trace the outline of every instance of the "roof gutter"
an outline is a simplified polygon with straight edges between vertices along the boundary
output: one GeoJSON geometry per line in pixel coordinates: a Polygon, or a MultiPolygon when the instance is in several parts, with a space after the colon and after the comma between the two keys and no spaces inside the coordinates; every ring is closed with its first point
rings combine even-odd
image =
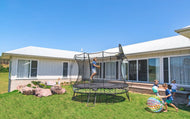
{"type": "Polygon", "coordinates": [[[168,51],[167,52],[181,50],[188,50],[189,49],[190,51],[190,47],[183,47],[183,48],[169,49],[165,49],[161,50],[154,51],[142,52],[134,53],[126,54],[128,53],[124,54],[128,56],[137,55],[141,55],[153,53],[161,53],[166,52],[166,50],[168,51]]]}
{"type": "Polygon", "coordinates": [[[54,57],[42,56],[32,55],[20,54],[6,53],[2,53],[2,57],[8,59],[10,59],[11,56],[16,56],[20,57],[23,56],[30,57],[43,58],[57,59],[64,60],[74,60],[74,56],[73,58],[68,58],[54,57]]]}

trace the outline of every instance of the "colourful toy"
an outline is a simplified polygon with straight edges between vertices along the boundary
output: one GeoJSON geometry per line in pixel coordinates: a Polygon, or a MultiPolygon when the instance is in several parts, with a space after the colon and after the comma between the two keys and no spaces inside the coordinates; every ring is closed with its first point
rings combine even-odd
{"type": "Polygon", "coordinates": [[[164,104],[163,100],[156,96],[155,96],[148,98],[147,103],[148,108],[152,111],[155,112],[159,112],[163,109],[164,105],[164,104]]]}
{"type": "Polygon", "coordinates": [[[152,89],[154,93],[157,93],[158,91],[158,87],[157,86],[153,86],[152,89]]]}

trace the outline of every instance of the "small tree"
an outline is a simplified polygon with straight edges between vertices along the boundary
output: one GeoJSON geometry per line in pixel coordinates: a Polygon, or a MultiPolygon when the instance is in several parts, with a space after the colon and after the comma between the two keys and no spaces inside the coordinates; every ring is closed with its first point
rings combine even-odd
{"type": "Polygon", "coordinates": [[[9,67],[6,68],[1,65],[0,66],[0,72],[9,72],[9,67]]]}

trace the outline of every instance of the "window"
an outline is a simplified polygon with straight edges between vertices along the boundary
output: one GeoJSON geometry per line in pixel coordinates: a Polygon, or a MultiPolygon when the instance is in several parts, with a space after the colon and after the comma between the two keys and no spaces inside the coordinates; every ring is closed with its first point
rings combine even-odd
{"type": "Polygon", "coordinates": [[[36,77],[37,75],[37,61],[32,61],[31,64],[32,62],[31,67],[31,77],[36,77]]]}
{"type": "Polygon", "coordinates": [[[65,62],[63,64],[63,77],[67,77],[68,75],[68,64],[69,63],[65,62]]]}
{"type": "Polygon", "coordinates": [[[160,59],[156,58],[152,59],[150,59],[148,60],[149,64],[148,62],[149,66],[149,82],[153,82],[155,80],[160,80],[160,59]]]}
{"type": "Polygon", "coordinates": [[[168,66],[169,68],[168,63],[168,58],[164,58],[163,61],[163,66],[164,70],[163,68],[164,72],[164,83],[169,83],[169,75],[168,66]]]}
{"type": "Polygon", "coordinates": [[[138,80],[141,81],[147,81],[147,60],[139,60],[138,63],[138,80]]]}
{"type": "Polygon", "coordinates": [[[137,68],[136,61],[129,61],[129,80],[136,80],[137,78],[137,68]]]}
{"type": "Polygon", "coordinates": [[[17,75],[18,78],[23,78],[36,77],[37,75],[37,61],[32,61],[34,60],[30,61],[32,60],[18,60],[17,75]]]}
{"type": "Polygon", "coordinates": [[[182,56],[180,57],[171,57],[170,60],[170,70],[171,80],[176,80],[176,83],[179,84],[186,85],[190,85],[190,56],[182,56]]]}

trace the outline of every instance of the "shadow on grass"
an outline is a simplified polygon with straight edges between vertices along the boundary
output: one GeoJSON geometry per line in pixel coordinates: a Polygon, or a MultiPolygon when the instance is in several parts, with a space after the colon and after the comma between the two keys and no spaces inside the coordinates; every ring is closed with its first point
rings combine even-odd
{"type": "MultiPolygon", "coordinates": [[[[126,100],[126,98],[122,96],[112,95],[97,95],[96,98],[96,103],[117,103],[122,102],[126,100]]],[[[87,102],[88,100],[88,94],[80,94],[72,98],[72,100],[80,102],[87,102]]],[[[89,99],[89,103],[93,103],[95,99],[95,94],[91,94],[89,99]]]]}
{"type": "MultiPolygon", "coordinates": [[[[184,105],[181,104],[176,107],[181,110],[188,111],[190,112],[190,107],[187,107],[187,106],[183,104],[184,105]]],[[[146,108],[144,108],[147,112],[154,113],[162,113],[164,111],[159,112],[155,112],[151,111],[147,106],[146,108]]],[[[172,106],[168,105],[168,107],[174,108],[172,106]]],[[[174,110],[167,110],[169,111],[167,112],[172,111],[174,110]]],[[[175,112],[176,111],[174,111],[174,112],[175,112]]]]}
{"type": "Polygon", "coordinates": [[[153,113],[155,112],[153,112],[147,107],[145,108],[144,109],[148,112],[153,113]]]}
{"type": "Polygon", "coordinates": [[[154,112],[152,111],[147,107],[145,108],[144,108],[147,112],[154,113],[162,113],[163,111],[158,112],[154,112]]]}
{"type": "Polygon", "coordinates": [[[177,105],[177,109],[178,108],[182,110],[189,111],[190,113],[190,106],[187,107],[185,104],[181,104],[177,105]]]}

